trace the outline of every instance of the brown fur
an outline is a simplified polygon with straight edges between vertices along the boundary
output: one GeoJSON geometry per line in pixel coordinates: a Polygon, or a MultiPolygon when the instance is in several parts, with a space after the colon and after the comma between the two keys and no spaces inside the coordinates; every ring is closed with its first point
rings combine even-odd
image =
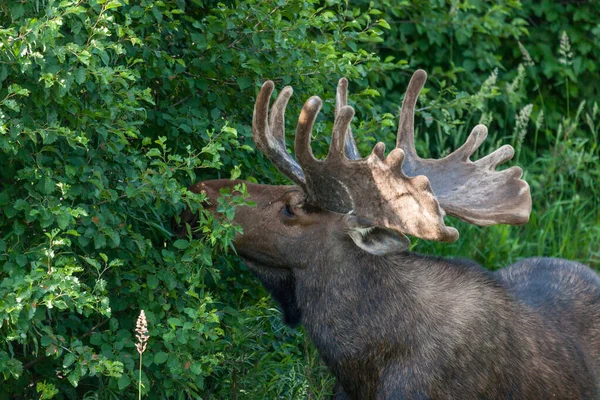
{"type": "MultiPolygon", "coordinates": [[[[305,204],[303,191],[298,188],[246,184],[256,207],[239,207],[235,219],[245,231],[234,240],[237,251],[282,306],[286,320],[291,323],[302,322],[324,360],[338,380],[336,399],[594,399],[599,397],[600,373],[600,278],[587,267],[571,261],[542,258],[527,259],[492,274],[468,260],[446,260],[408,252],[403,242],[391,232],[368,226],[358,218],[312,208],[305,204]],[[388,252],[379,256],[370,253],[374,246],[383,243],[388,252]]],[[[205,192],[213,203],[222,187],[231,187],[239,181],[220,180],[197,184],[192,190],[205,192]]]]}

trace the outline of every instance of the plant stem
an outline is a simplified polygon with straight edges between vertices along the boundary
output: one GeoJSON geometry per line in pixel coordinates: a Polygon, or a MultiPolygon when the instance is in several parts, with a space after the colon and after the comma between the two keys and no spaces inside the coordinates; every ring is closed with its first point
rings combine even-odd
{"type": "Polygon", "coordinates": [[[142,359],[143,355],[144,354],[140,353],[140,362],[139,369],[138,388],[138,399],[141,400],[142,396],[142,381],[141,383],[142,375],[142,359]]]}
{"type": "Polygon", "coordinates": [[[567,117],[570,118],[570,111],[569,86],[569,81],[568,76],[565,76],[566,86],[566,91],[567,109],[567,117]]]}

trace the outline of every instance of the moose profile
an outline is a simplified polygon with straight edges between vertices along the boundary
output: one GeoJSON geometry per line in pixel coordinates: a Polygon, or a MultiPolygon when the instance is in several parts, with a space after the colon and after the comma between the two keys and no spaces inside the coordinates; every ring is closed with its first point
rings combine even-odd
{"type": "MultiPolygon", "coordinates": [[[[253,134],[256,145],[296,186],[273,186],[245,183],[255,207],[238,207],[234,221],[244,229],[234,240],[235,249],[280,304],[287,324],[302,324],[337,381],[336,399],[598,399],[600,395],[600,279],[591,269],[573,261],[545,258],[529,258],[493,273],[470,261],[438,258],[410,252],[407,234],[426,240],[450,242],[458,238],[457,230],[444,224],[445,213],[477,225],[527,223],[532,206],[528,184],[520,179],[523,171],[517,167],[496,171],[497,166],[513,157],[513,148],[507,145],[474,162],[469,159],[487,136],[486,126],[476,125],[463,146],[443,159],[421,159],[416,153],[414,143],[414,111],[418,96],[426,81],[426,72],[418,70],[411,79],[402,106],[396,146],[386,157],[383,143],[378,143],[367,158],[360,157],[349,126],[355,112],[347,103],[347,80],[341,79],[338,86],[332,140],[326,160],[315,160],[310,147],[311,132],[322,103],[318,97],[310,97],[301,110],[295,138],[295,159],[287,153],[284,136],[284,112],[293,89],[283,88],[269,113],[269,101],[275,85],[269,80],[262,86],[254,107],[253,134]]],[[[232,188],[241,181],[215,180],[202,182],[191,187],[192,192],[204,192],[214,206],[222,188],[232,188]]],[[[182,216],[182,222],[193,223],[195,217],[187,210],[182,216]]]]}

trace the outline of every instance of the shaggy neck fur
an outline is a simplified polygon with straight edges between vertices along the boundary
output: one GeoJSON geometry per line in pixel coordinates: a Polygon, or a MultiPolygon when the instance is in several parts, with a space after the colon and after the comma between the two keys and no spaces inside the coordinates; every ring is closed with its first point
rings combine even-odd
{"type": "Polygon", "coordinates": [[[590,375],[585,366],[577,366],[577,349],[558,348],[554,345],[564,339],[550,324],[513,296],[499,277],[468,261],[445,260],[409,253],[385,257],[375,257],[361,251],[345,248],[343,254],[327,254],[304,269],[295,271],[296,299],[302,314],[302,321],[318,350],[351,399],[400,398],[473,398],[484,392],[489,399],[571,397],[575,394],[597,396],[583,383],[578,385],[574,370],[590,375]],[[564,382],[573,383],[572,387],[564,388],[564,382]],[[351,266],[344,260],[353,260],[351,266]]]}

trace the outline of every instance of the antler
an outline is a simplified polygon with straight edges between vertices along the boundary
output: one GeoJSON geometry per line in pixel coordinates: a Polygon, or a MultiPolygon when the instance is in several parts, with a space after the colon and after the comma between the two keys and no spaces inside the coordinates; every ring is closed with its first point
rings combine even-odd
{"type": "Polygon", "coordinates": [[[368,158],[361,160],[351,133],[350,122],[354,114],[353,108],[347,105],[347,79],[340,79],[336,99],[336,114],[331,145],[328,157],[322,161],[315,159],[310,148],[311,131],[322,104],[320,97],[313,96],[305,103],[299,118],[295,143],[297,163],[286,151],[284,133],[284,110],[292,91],[289,87],[283,89],[273,105],[269,119],[268,105],[274,86],[270,80],[264,83],[256,102],[253,123],[253,135],[258,148],[273,162],[276,167],[304,189],[308,202],[331,211],[343,213],[352,212],[370,220],[375,224],[426,239],[448,241],[456,240],[458,233],[455,229],[444,226],[443,219],[444,214],[433,194],[426,176],[408,178],[402,171],[401,166],[404,156],[403,150],[397,149],[385,159],[383,143],[379,143],[368,158]]]}
{"type": "Polygon", "coordinates": [[[310,144],[311,131],[322,104],[320,97],[313,96],[303,105],[297,128],[295,142],[297,163],[286,151],[284,133],[284,111],[292,91],[289,87],[283,89],[272,107],[271,116],[268,122],[268,103],[274,86],[271,81],[265,82],[256,101],[253,122],[253,135],[258,148],[269,157],[276,167],[302,187],[306,193],[308,202],[334,212],[345,213],[351,212],[371,220],[374,224],[429,240],[454,241],[459,237],[456,229],[445,226],[443,219],[445,211],[467,221],[482,225],[498,223],[523,223],[527,221],[531,206],[528,184],[519,179],[522,172],[517,166],[500,172],[494,170],[497,165],[511,158],[514,152],[510,146],[504,146],[473,164],[469,158],[487,136],[487,129],[481,125],[477,126],[460,149],[440,160],[420,159],[416,153],[414,145],[414,109],[418,95],[426,80],[426,73],[420,69],[412,76],[403,105],[398,132],[397,147],[385,158],[383,143],[378,143],[367,158],[360,158],[349,126],[355,111],[347,103],[347,80],[341,79],[338,84],[332,140],[326,160],[317,160],[313,155],[310,144]]]}
{"type": "Polygon", "coordinates": [[[442,159],[422,159],[416,154],[414,142],[414,111],[418,96],[428,76],[424,70],[418,70],[412,75],[402,106],[397,138],[397,147],[403,149],[406,155],[403,169],[408,176],[423,175],[428,177],[434,192],[441,206],[447,213],[474,224],[483,226],[502,223],[511,224],[523,224],[528,221],[531,210],[531,198],[528,184],[522,179],[522,169],[516,166],[500,171],[495,171],[496,167],[513,157],[514,149],[509,145],[505,145],[477,161],[473,162],[469,159],[487,137],[487,128],[483,125],[477,125],[472,131],[463,146],[442,159]]]}
{"type": "Polygon", "coordinates": [[[268,157],[278,170],[291,179],[300,186],[305,188],[305,179],[304,174],[301,168],[298,164],[287,152],[285,141],[285,109],[293,91],[292,87],[286,86],[279,94],[271,109],[270,118],[268,108],[271,95],[274,89],[274,83],[271,81],[265,81],[255,102],[252,125],[253,135],[254,142],[259,150],[268,157]]]}
{"type": "Polygon", "coordinates": [[[332,211],[343,213],[352,212],[371,221],[377,225],[430,240],[453,241],[458,238],[458,232],[453,228],[445,226],[443,220],[444,213],[434,196],[427,178],[423,176],[409,178],[402,172],[403,150],[395,149],[385,159],[383,143],[377,143],[370,156],[364,159],[351,160],[344,156],[344,143],[349,131],[349,125],[355,111],[349,106],[341,107],[334,123],[332,140],[327,158],[321,161],[314,158],[310,145],[310,136],[313,125],[321,106],[321,100],[314,95],[305,104],[300,114],[295,143],[296,157],[305,173],[308,202],[332,211]]]}
{"type": "MultiPolygon", "coordinates": [[[[271,109],[270,118],[268,108],[270,98],[274,89],[274,82],[266,81],[263,85],[255,103],[253,117],[253,138],[258,149],[266,155],[280,172],[287,176],[300,186],[305,188],[305,177],[302,169],[294,159],[288,154],[285,142],[285,110],[293,91],[292,87],[287,86],[280,92],[271,109]]],[[[344,78],[339,80],[336,97],[335,116],[337,116],[341,108],[347,105],[347,93],[348,81],[344,78]]],[[[345,150],[346,157],[350,159],[356,159],[360,158],[350,127],[348,127],[348,134],[346,135],[345,150]]]]}

